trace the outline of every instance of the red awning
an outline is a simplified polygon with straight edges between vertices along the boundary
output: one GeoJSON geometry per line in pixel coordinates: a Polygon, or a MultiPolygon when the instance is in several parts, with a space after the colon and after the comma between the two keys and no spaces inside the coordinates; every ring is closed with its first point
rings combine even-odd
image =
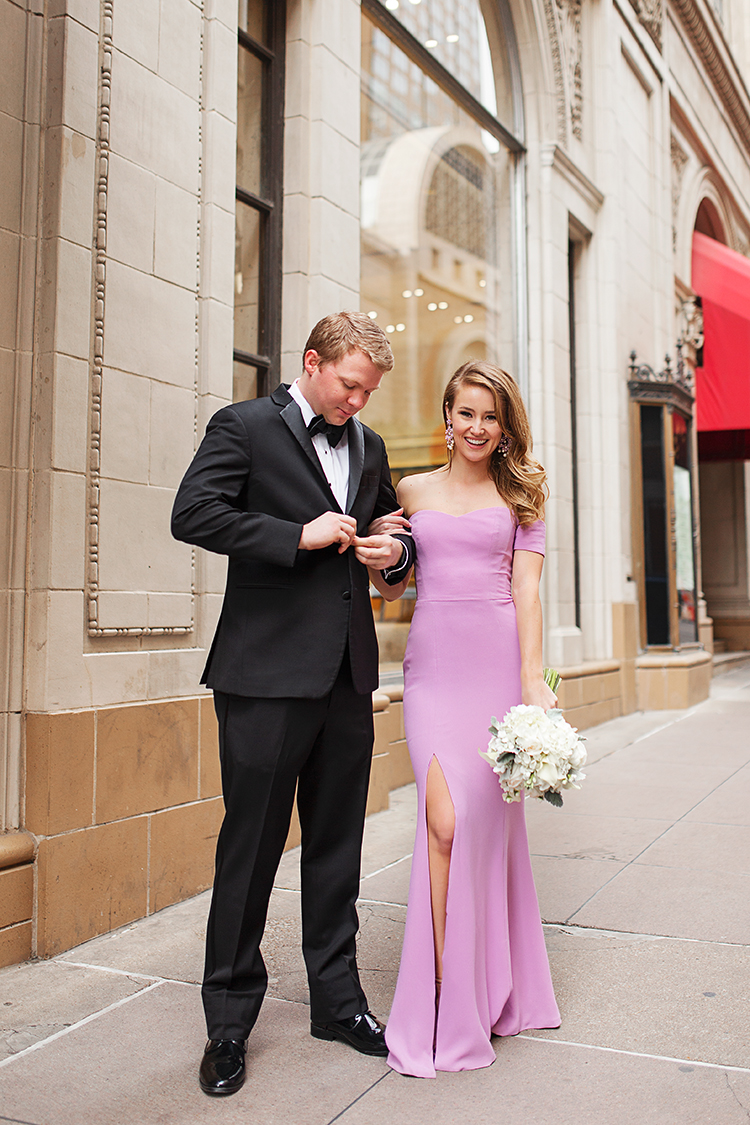
{"type": "Polygon", "coordinates": [[[693,236],[692,265],[692,282],[694,290],[702,299],[704,326],[703,367],[696,370],[696,416],[698,433],[713,432],[710,441],[701,441],[701,453],[713,459],[720,456],[736,459],[738,450],[746,448],[749,442],[737,440],[743,431],[750,431],[750,260],[713,239],[696,232],[693,236]],[[717,430],[726,436],[720,438],[717,430]]]}

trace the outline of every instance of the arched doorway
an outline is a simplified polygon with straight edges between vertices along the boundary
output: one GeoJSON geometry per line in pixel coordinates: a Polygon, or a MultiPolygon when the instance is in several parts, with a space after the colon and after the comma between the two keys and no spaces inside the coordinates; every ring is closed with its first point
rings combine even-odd
{"type": "Polygon", "coordinates": [[[727,227],[714,200],[704,197],[697,210],[693,237],[692,284],[703,307],[703,345],[697,357],[696,380],[703,588],[717,646],[743,651],[750,649],[750,605],[748,536],[750,519],[750,260],[728,246],[727,227]]]}

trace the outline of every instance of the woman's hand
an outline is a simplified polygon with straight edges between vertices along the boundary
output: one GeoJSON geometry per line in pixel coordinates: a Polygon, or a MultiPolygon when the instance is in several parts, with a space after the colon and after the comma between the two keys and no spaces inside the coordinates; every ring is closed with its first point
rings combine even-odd
{"type": "Polygon", "coordinates": [[[368,527],[368,536],[383,535],[391,535],[411,530],[410,522],[403,515],[404,508],[401,508],[396,511],[389,513],[374,520],[368,527]]]}
{"type": "Polygon", "coordinates": [[[558,707],[558,700],[555,694],[544,681],[543,675],[540,675],[528,684],[522,684],[522,702],[527,705],[533,705],[542,707],[545,711],[558,707]]]}

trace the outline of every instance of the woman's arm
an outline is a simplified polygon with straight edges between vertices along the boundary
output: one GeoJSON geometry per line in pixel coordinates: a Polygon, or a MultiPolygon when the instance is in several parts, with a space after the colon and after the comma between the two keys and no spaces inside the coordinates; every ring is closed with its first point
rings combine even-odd
{"type": "Polygon", "coordinates": [[[411,568],[405,578],[395,585],[389,585],[383,577],[382,571],[372,569],[368,567],[368,571],[371,583],[385,599],[387,601],[392,601],[396,600],[402,596],[408,584],[411,573],[411,568]]]}
{"type": "MultiPolygon", "coordinates": [[[[410,499],[413,484],[417,478],[410,477],[401,479],[396,489],[397,500],[401,506],[398,510],[379,518],[371,523],[368,529],[368,534],[393,534],[399,532],[410,531],[410,525],[408,520],[407,511],[411,510],[410,499]]],[[[380,570],[375,570],[368,567],[370,581],[384,598],[388,601],[394,601],[402,596],[409,582],[411,574],[411,568],[400,582],[394,585],[387,584],[380,570]]]]}
{"type": "Polygon", "coordinates": [[[515,605],[521,662],[521,676],[522,700],[524,704],[541,706],[546,710],[557,706],[557,699],[543,679],[542,650],[542,613],[539,587],[544,556],[532,551],[516,550],[513,557],[512,594],[515,605]]]}

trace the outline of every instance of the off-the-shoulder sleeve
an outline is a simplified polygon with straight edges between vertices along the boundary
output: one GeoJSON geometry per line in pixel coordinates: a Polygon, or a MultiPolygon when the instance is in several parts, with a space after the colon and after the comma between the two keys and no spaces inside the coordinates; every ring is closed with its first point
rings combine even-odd
{"type": "Polygon", "coordinates": [[[538,520],[526,527],[518,526],[515,534],[514,545],[514,550],[524,550],[545,555],[546,528],[543,520],[538,520]]]}

